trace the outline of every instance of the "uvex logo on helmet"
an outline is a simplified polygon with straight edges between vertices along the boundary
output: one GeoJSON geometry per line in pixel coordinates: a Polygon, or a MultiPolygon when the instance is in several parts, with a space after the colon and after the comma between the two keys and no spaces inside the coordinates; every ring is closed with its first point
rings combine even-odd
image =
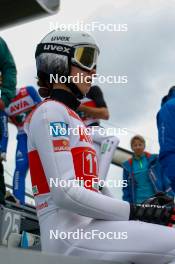
{"type": "Polygon", "coordinates": [[[70,37],[64,36],[53,36],[51,39],[51,41],[60,41],[58,40],[63,41],[69,41],[70,39],[70,37]]]}
{"type": "Polygon", "coordinates": [[[63,46],[56,45],[52,44],[45,44],[44,46],[44,50],[52,51],[56,51],[65,53],[70,54],[71,48],[63,46]]]}

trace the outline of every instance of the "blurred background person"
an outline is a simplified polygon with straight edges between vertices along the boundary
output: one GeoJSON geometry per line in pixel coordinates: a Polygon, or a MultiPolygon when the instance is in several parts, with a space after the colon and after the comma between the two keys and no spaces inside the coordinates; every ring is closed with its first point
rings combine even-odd
{"type": "Polygon", "coordinates": [[[99,162],[99,172],[100,178],[101,180],[105,180],[115,151],[119,143],[119,139],[115,136],[109,135],[106,133],[105,129],[100,126],[100,119],[107,120],[109,119],[109,113],[107,105],[104,99],[103,93],[99,86],[92,86],[89,91],[83,99],[81,99],[81,104],[78,109],[78,113],[81,118],[86,126],[90,128],[94,127],[94,129],[92,129],[92,136],[97,154],[97,155],[99,162]]]}
{"type": "Polygon", "coordinates": [[[16,75],[17,73],[15,63],[11,53],[9,50],[7,45],[4,40],[0,37],[0,67],[1,77],[0,88],[1,92],[0,105],[0,110],[2,110],[6,107],[8,106],[11,101],[11,99],[15,97],[16,91],[16,75]]]}
{"type": "Polygon", "coordinates": [[[160,147],[159,158],[162,168],[164,177],[170,178],[169,179],[171,183],[171,187],[175,193],[175,86],[174,86],[172,87],[171,87],[167,95],[163,97],[160,110],[159,111],[157,115],[157,121],[158,135],[160,147]]]}
{"type": "MultiPolygon", "coordinates": [[[[21,204],[25,204],[25,180],[29,166],[28,162],[27,145],[27,136],[24,130],[24,123],[28,115],[37,105],[37,104],[41,102],[41,99],[37,92],[33,86],[27,86],[17,90],[17,94],[12,100],[9,106],[4,110],[6,115],[9,119],[10,122],[16,126],[18,131],[17,136],[17,143],[15,160],[16,162],[15,170],[13,178],[13,193],[15,197],[21,204]]],[[[3,152],[6,153],[7,149],[7,142],[2,138],[5,143],[3,148],[3,152]]]]}
{"type": "Polygon", "coordinates": [[[5,147],[7,139],[7,132],[6,128],[7,118],[2,110],[9,105],[11,99],[15,96],[16,92],[16,73],[17,75],[16,66],[14,60],[10,51],[9,50],[7,45],[5,41],[0,37],[0,138],[1,142],[0,147],[0,203],[4,203],[6,188],[5,189],[4,170],[2,161],[6,161],[6,156],[4,147],[5,147]]]}
{"type": "Polygon", "coordinates": [[[133,157],[125,162],[123,164],[123,180],[127,180],[127,187],[123,187],[123,200],[127,201],[131,203],[141,203],[143,202],[152,196],[160,192],[164,192],[171,197],[174,196],[169,180],[163,176],[160,164],[159,165],[158,155],[145,152],[145,139],[140,135],[135,135],[131,140],[130,144],[133,151],[133,157]]]}
{"type": "Polygon", "coordinates": [[[0,148],[0,204],[5,204],[5,197],[6,191],[4,175],[4,170],[3,161],[6,161],[6,153],[8,138],[8,131],[7,126],[8,118],[4,111],[1,110],[0,113],[0,129],[1,133],[0,148]]]}

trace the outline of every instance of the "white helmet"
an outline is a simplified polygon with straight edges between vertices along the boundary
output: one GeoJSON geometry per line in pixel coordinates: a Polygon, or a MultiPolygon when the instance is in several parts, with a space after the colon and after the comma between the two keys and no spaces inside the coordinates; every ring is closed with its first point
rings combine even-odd
{"type": "MultiPolygon", "coordinates": [[[[72,31],[62,31],[58,29],[51,32],[45,36],[37,47],[35,55],[36,60],[36,64],[38,77],[44,77],[48,82],[49,80],[50,74],[55,75],[59,77],[63,76],[67,77],[70,73],[71,65],[75,65],[85,70],[90,71],[95,67],[97,62],[97,58],[99,54],[99,49],[94,38],[88,33],[79,31],[80,32],[72,31]]],[[[67,85],[78,98],[82,97],[81,93],[75,84],[71,83],[66,83],[67,85]]]]}
{"type": "Polygon", "coordinates": [[[38,44],[35,55],[36,59],[37,72],[42,72],[46,74],[53,74],[68,75],[70,71],[70,65],[73,64],[79,67],[89,71],[93,69],[96,65],[99,52],[99,49],[94,38],[89,34],[84,32],[68,31],[54,30],[45,36],[42,40],[40,44],[38,44]]]}

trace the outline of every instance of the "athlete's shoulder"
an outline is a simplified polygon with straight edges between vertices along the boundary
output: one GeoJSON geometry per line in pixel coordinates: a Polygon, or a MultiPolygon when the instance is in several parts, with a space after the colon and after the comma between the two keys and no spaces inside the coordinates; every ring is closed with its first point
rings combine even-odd
{"type": "Polygon", "coordinates": [[[90,87],[92,88],[91,89],[94,91],[102,91],[100,87],[98,85],[94,85],[90,87]]]}
{"type": "Polygon", "coordinates": [[[59,114],[68,119],[71,119],[69,118],[79,120],[81,123],[82,121],[78,114],[73,110],[64,104],[60,102],[51,100],[49,100],[48,104],[50,101],[51,105],[51,106],[48,107],[52,107],[53,111],[58,113],[59,110],[59,114]]]}
{"type": "Polygon", "coordinates": [[[36,108],[33,112],[36,112],[34,113],[39,112],[37,113],[45,111],[50,112],[59,111],[60,114],[60,112],[64,112],[66,111],[66,107],[62,104],[51,99],[46,99],[44,100],[40,103],[38,104],[36,108]]]}
{"type": "Polygon", "coordinates": [[[38,91],[36,90],[34,86],[29,85],[25,87],[27,88],[26,89],[28,94],[32,99],[35,104],[37,104],[41,102],[42,101],[40,96],[39,95],[38,91]]]}
{"type": "Polygon", "coordinates": [[[96,85],[92,86],[91,86],[90,90],[87,94],[87,98],[93,99],[97,99],[99,97],[103,96],[103,95],[102,91],[100,87],[96,85]]]}
{"type": "Polygon", "coordinates": [[[36,91],[35,87],[31,85],[28,85],[24,88],[29,92],[27,93],[32,93],[32,92],[36,91]]]}
{"type": "Polygon", "coordinates": [[[102,91],[100,87],[96,85],[92,86],[91,85],[90,93],[102,93],[102,91]]]}
{"type": "Polygon", "coordinates": [[[50,110],[55,109],[59,109],[61,111],[67,111],[68,107],[64,104],[58,101],[51,99],[45,99],[40,105],[40,107],[49,109],[50,110]]]}
{"type": "Polygon", "coordinates": [[[30,116],[30,121],[34,115],[36,117],[42,116],[40,117],[44,116],[43,117],[47,116],[49,119],[53,117],[63,118],[67,118],[69,114],[68,115],[67,107],[63,104],[54,100],[50,99],[45,99],[45,100],[38,104],[35,110],[33,110],[30,116]]]}
{"type": "Polygon", "coordinates": [[[165,108],[166,108],[171,111],[175,111],[175,98],[173,98],[169,100],[165,103],[165,108]]]}

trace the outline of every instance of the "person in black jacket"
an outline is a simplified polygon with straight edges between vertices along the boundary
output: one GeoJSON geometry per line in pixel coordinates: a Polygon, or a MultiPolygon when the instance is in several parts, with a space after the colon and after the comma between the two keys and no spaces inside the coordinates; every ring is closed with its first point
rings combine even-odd
{"type": "Polygon", "coordinates": [[[81,98],[81,104],[78,109],[78,113],[81,118],[86,126],[90,129],[94,143],[95,148],[97,153],[99,164],[99,171],[100,179],[104,181],[107,177],[107,175],[113,156],[116,149],[119,144],[119,138],[112,133],[108,133],[108,130],[100,126],[100,120],[109,120],[109,113],[107,105],[104,98],[102,90],[99,86],[91,86],[90,90],[82,100],[81,98]]]}

